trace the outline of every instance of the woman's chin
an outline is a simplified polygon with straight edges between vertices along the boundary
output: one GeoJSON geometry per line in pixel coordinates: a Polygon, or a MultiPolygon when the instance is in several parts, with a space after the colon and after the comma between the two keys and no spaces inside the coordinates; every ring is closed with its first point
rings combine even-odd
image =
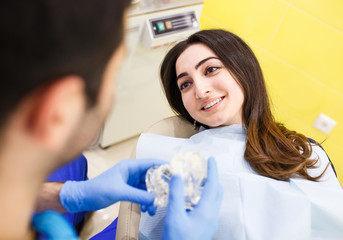
{"type": "Polygon", "coordinates": [[[209,128],[214,128],[223,126],[223,124],[222,123],[218,123],[210,122],[206,124],[209,128]]]}

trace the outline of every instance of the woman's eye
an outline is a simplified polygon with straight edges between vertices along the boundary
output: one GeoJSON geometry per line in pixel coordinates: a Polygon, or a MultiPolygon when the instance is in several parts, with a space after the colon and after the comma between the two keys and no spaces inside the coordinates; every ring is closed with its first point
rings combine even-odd
{"type": "Polygon", "coordinates": [[[220,68],[218,67],[208,67],[205,72],[205,75],[209,74],[213,72],[214,72],[220,68]]]}
{"type": "Polygon", "coordinates": [[[190,82],[185,82],[180,85],[180,89],[181,91],[188,87],[190,84],[190,82]]]}

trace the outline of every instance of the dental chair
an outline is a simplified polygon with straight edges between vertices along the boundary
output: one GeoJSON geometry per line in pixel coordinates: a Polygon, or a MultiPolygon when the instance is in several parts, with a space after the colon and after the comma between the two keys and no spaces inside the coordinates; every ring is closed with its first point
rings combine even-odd
{"type": "MultiPolygon", "coordinates": [[[[139,204],[128,202],[120,202],[120,205],[118,217],[118,222],[116,236],[115,240],[135,240],[139,239],[139,231],[140,215],[141,213],[139,204]]],[[[193,129],[193,125],[177,116],[171,116],[173,117],[166,118],[154,124],[143,133],[151,133],[161,135],[182,138],[188,138],[196,133],[197,131],[193,129]]],[[[132,158],[136,158],[135,148],[131,156],[132,158]]]]}

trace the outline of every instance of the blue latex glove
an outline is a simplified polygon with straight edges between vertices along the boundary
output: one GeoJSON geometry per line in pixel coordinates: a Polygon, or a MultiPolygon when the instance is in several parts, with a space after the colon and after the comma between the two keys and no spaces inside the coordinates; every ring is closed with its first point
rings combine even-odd
{"type": "Polygon", "coordinates": [[[84,211],[92,211],[104,208],[118,201],[130,201],[148,206],[153,205],[154,198],[153,194],[147,192],[145,185],[145,172],[151,167],[157,165],[165,164],[166,162],[154,159],[143,159],[137,160],[130,159],[121,161],[103,173],[92,179],[85,181],[78,182],[74,181],[67,181],[63,186],[60,192],[60,200],[63,206],[68,212],[72,213],[84,211]]]}
{"type": "Polygon", "coordinates": [[[34,215],[32,222],[33,225],[35,230],[40,233],[44,235],[44,239],[55,240],[62,240],[66,239],[71,240],[79,240],[79,239],[72,225],[60,214],[56,212],[52,211],[47,211],[34,215]]]}
{"type": "Polygon", "coordinates": [[[182,239],[193,240],[206,240],[211,239],[217,229],[218,225],[221,201],[222,203],[223,191],[221,185],[219,184],[217,168],[214,158],[210,158],[208,161],[207,181],[204,187],[202,195],[199,202],[192,211],[186,211],[185,208],[183,184],[181,177],[176,175],[172,177],[169,187],[169,200],[163,233],[163,240],[177,240],[182,239]]]}

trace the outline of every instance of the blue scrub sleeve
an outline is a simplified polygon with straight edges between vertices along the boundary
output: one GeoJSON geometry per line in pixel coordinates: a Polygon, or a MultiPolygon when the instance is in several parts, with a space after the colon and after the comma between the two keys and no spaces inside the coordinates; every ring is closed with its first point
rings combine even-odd
{"type": "MultiPolygon", "coordinates": [[[[81,155],[77,157],[71,162],[59,168],[53,172],[49,175],[46,181],[55,182],[64,182],[68,180],[81,181],[87,180],[88,179],[87,174],[88,167],[86,158],[81,154],[81,155]]],[[[79,213],[68,213],[64,214],[65,218],[73,225],[76,230],[80,230],[77,228],[82,227],[82,222],[87,212],[81,212],[79,213]]]]}
{"type": "MultiPolygon", "coordinates": [[[[86,158],[82,154],[76,158],[71,162],[61,167],[50,174],[46,180],[52,182],[64,182],[68,180],[79,181],[83,181],[88,179],[87,174],[88,167],[86,158]]],[[[84,218],[87,212],[82,212],[78,213],[67,213],[63,215],[67,220],[74,228],[78,233],[82,229],[83,225],[84,218]]],[[[117,217],[110,225],[101,232],[91,238],[92,240],[109,239],[115,239],[116,230],[117,226],[117,217]]],[[[44,239],[50,239],[43,234],[38,234],[37,239],[43,240],[44,239]]]]}

